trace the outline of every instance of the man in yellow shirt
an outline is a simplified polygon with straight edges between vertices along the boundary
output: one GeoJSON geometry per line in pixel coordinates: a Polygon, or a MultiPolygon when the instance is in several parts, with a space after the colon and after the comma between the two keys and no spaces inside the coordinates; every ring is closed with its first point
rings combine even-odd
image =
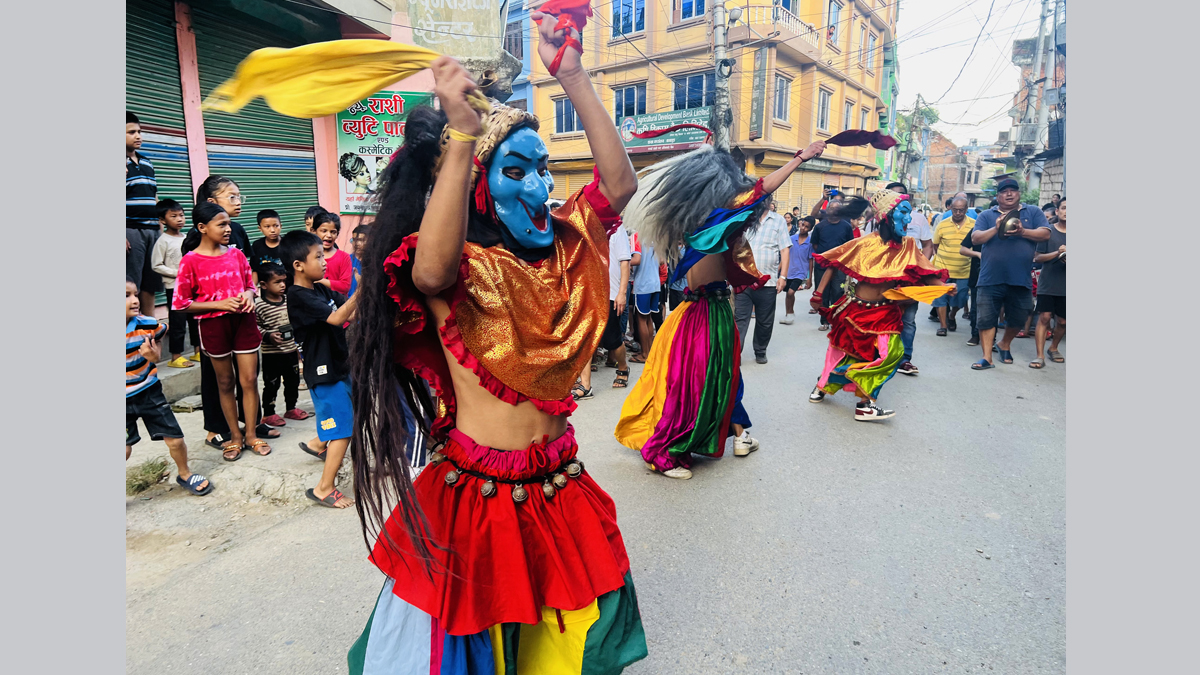
{"type": "Polygon", "coordinates": [[[975,220],[967,216],[968,204],[965,196],[956,195],[951,204],[951,218],[941,220],[936,227],[932,241],[936,251],[933,262],[936,267],[945,268],[949,273],[950,281],[958,287],[959,292],[952,296],[944,295],[934,301],[932,306],[937,310],[940,325],[936,335],[945,337],[948,331],[956,331],[956,314],[964,307],[968,294],[968,281],[970,274],[970,259],[959,252],[962,242],[973,231],[975,220]]]}

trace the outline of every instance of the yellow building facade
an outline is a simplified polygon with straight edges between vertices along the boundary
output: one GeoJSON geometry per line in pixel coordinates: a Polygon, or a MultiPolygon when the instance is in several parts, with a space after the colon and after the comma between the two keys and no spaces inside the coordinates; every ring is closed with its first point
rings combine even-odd
{"type": "MultiPolygon", "coordinates": [[[[731,150],[750,175],[765,176],[787,162],[798,149],[847,129],[878,130],[889,112],[881,97],[885,55],[890,58],[896,23],[896,3],[883,0],[784,0],[774,5],[768,0],[728,0],[727,14],[739,7],[742,15],[729,25],[728,56],[736,61],[729,81],[732,117],[731,150]]],[[[709,126],[715,65],[713,50],[712,0],[613,0],[592,6],[595,14],[583,31],[583,63],[615,125],[635,126],[624,117],[659,122],[653,129],[684,120],[709,126]]],[[[549,149],[556,186],[553,198],[563,199],[590,180],[594,161],[561,88],[535,57],[530,80],[534,90],[529,109],[541,119],[541,133],[549,149]]],[[[851,194],[867,194],[878,171],[876,149],[829,146],[821,159],[805,164],[775,193],[781,209],[799,206],[806,214],[821,196],[823,187],[835,187],[851,194]]],[[[662,149],[627,141],[631,159],[639,169],[696,145],[695,134],[688,145],[662,149]]],[[[536,9],[543,0],[530,0],[529,9],[536,9]]]]}

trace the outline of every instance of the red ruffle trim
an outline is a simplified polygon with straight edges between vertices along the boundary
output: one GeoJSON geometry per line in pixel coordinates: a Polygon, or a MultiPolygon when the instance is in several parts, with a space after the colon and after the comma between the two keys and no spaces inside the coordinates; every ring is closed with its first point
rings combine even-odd
{"type": "Polygon", "coordinates": [[[902,329],[902,312],[899,305],[891,303],[880,306],[870,307],[842,299],[832,307],[821,307],[818,313],[832,325],[827,336],[831,345],[864,361],[874,361],[878,356],[877,339],[879,335],[899,334],[902,329]],[[843,302],[849,304],[843,310],[837,311],[843,302]]]}
{"type": "Polygon", "coordinates": [[[557,469],[577,454],[572,431],[566,435],[545,445],[535,445],[525,450],[502,452],[484,448],[482,454],[465,447],[456,433],[441,450],[451,461],[427,467],[414,482],[416,496],[429,522],[428,536],[447,551],[432,549],[435,562],[430,576],[426,574],[396,513],[383,526],[396,545],[391,547],[381,534],[369,559],[394,582],[394,595],[438,619],[449,635],[472,635],[500,623],[538,624],[543,606],[578,611],[605,593],[621,588],[630,564],[616,520],[615,504],[586,471],[548,499],[540,483],[526,483],[527,500],[519,504],[512,500],[513,484],[496,482],[494,496],[482,496],[483,479],[462,472],[451,487],[444,478],[455,466],[492,476],[508,474],[532,477],[557,469]],[[491,466],[498,458],[511,467],[491,466]]]}
{"type": "MultiPolygon", "coordinates": [[[[593,168],[593,181],[584,186],[582,194],[594,211],[604,228],[607,235],[611,236],[621,223],[620,215],[612,207],[610,203],[599,189],[600,177],[597,166],[593,168]]],[[[563,214],[562,219],[568,218],[570,214],[563,214]]]]}
{"type": "Polygon", "coordinates": [[[949,278],[948,271],[944,269],[922,268],[916,265],[906,265],[904,276],[896,277],[874,277],[862,275],[848,267],[839,261],[830,261],[820,254],[813,254],[813,259],[823,267],[827,268],[832,267],[838,269],[859,281],[864,283],[881,284],[893,282],[906,282],[920,285],[924,276],[937,276],[945,283],[949,278]]]}
{"type": "MultiPolygon", "coordinates": [[[[540,411],[557,416],[568,415],[578,407],[572,396],[568,396],[561,400],[547,401],[530,398],[509,387],[497,378],[466,348],[456,321],[456,307],[466,296],[466,285],[469,275],[469,257],[465,252],[461,259],[455,284],[440,296],[448,303],[450,313],[439,333],[442,344],[454,355],[459,364],[471,370],[479,379],[480,384],[495,397],[511,405],[530,400],[540,411]]],[[[411,272],[406,273],[404,266],[411,264],[411,255],[417,245],[418,233],[405,238],[400,245],[384,262],[384,269],[390,278],[387,291],[402,311],[413,315],[409,320],[396,326],[398,335],[418,335],[424,331],[428,323],[427,311],[411,281],[411,272]]],[[[430,382],[452,416],[456,409],[452,388],[449,384],[449,371],[441,372],[429,362],[442,362],[442,355],[429,353],[428,349],[413,348],[410,340],[396,339],[395,361],[430,382]]],[[[443,429],[453,424],[450,419],[435,421],[435,429],[443,429]]]]}

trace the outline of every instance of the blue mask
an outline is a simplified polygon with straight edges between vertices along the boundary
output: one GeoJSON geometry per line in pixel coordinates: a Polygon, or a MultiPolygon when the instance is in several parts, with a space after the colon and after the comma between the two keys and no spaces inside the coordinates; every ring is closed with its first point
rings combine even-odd
{"type": "Polygon", "coordinates": [[[912,218],[912,206],[909,201],[905,200],[899,203],[892,211],[893,216],[894,230],[897,236],[901,237],[905,236],[908,226],[911,222],[912,218]]]}
{"type": "Polygon", "coordinates": [[[519,245],[529,248],[541,248],[552,245],[554,234],[545,204],[555,184],[546,168],[548,153],[544,142],[536,132],[528,128],[521,128],[509,135],[497,148],[487,169],[488,186],[497,216],[519,245]]]}

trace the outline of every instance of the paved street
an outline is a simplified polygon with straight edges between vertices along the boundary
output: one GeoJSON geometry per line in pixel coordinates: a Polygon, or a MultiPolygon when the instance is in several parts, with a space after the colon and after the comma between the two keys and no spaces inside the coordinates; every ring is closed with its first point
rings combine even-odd
{"type": "MultiPolygon", "coordinates": [[[[573,419],[588,469],[615,499],[632,566],[651,655],[628,673],[1051,673],[1065,672],[1065,363],[1031,371],[1033,339],[1014,341],[1015,363],[979,373],[969,370],[980,349],[966,346],[967,325],[941,339],[921,306],[914,360],[922,375],[895,378],[884,389],[881,403],[899,413],[886,423],[860,424],[853,420],[853,397],[842,393],[814,406],[806,400],[823,358],[827,339],[804,307],[793,326],[776,325],[767,365],[755,365],[749,347],[745,351],[746,405],[763,448],[749,457],[698,462],[691,481],[674,481],[647,472],[638,455],[615,442],[612,432],[626,390],[607,390],[613,370],[596,373],[597,397],[583,403],[573,419]]],[[[383,577],[369,564],[355,514],[316,508],[230,502],[218,491],[203,500],[153,490],[154,499],[128,498],[127,671],[134,674],[207,670],[216,673],[345,673],[345,653],[365,624],[383,577]]],[[[275,444],[277,454],[300,453],[292,442],[275,444]]],[[[204,436],[189,435],[189,446],[199,449],[204,436]]],[[[277,460],[248,456],[242,463],[277,460]]]]}

